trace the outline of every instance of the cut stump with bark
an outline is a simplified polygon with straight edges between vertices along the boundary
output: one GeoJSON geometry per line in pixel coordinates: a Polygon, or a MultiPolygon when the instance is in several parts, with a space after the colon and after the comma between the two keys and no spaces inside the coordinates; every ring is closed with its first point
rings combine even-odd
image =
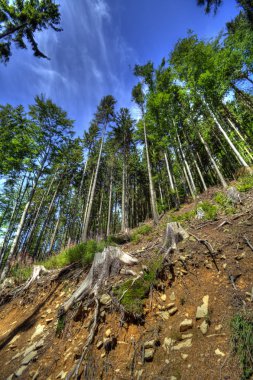
{"type": "Polygon", "coordinates": [[[124,264],[130,266],[137,263],[139,261],[128,254],[127,254],[117,247],[109,246],[101,252],[96,253],[91,267],[89,273],[81,284],[67,301],[59,308],[58,315],[60,317],[65,314],[72,306],[78,302],[82,301],[86,296],[92,296],[95,300],[100,290],[105,284],[108,279],[112,276],[119,274],[124,264]]]}
{"type": "Polygon", "coordinates": [[[171,222],[167,224],[164,241],[162,248],[162,250],[164,253],[164,259],[168,259],[168,257],[172,251],[173,252],[177,247],[177,244],[181,241],[186,240],[189,236],[189,235],[178,222],[171,222]]]}

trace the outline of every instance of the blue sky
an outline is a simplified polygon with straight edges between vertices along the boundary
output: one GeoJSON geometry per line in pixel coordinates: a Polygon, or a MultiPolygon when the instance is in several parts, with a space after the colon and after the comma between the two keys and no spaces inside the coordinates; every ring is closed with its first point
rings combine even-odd
{"type": "Polygon", "coordinates": [[[63,32],[46,31],[38,34],[37,39],[40,49],[50,57],[50,61],[35,58],[30,50],[14,50],[10,62],[5,66],[0,63],[0,104],[25,105],[32,104],[35,95],[43,93],[68,112],[69,117],[75,120],[75,129],[78,135],[82,136],[84,130],[88,128],[91,119],[101,98],[105,95],[112,94],[117,100],[117,107],[130,107],[134,114],[134,108],[131,99],[131,90],[136,81],[132,74],[132,70],[135,64],[143,64],[151,59],[157,66],[163,57],[167,57],[178,39],[186,36],[187,30],[191,29],[202,38],[209,38],[216,35],[225,25],[232,18],[239,12],[234,0],[225,0],[217,15],[205,15],[203,8],[196,7],[196,0],[60,0],[63,32]]]}

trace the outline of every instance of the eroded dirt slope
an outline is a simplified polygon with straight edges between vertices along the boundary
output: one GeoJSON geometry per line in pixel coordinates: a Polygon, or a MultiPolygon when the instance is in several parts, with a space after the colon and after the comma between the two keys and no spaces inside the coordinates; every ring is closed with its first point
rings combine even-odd
{"type": "MultiPolygon", "coordinates": [[[[237,358],[232,352],[230,338],[230,320],[236,313],[244,308],[252,310],[253,264],[253,251],[248,243],[253,243],[253,218],[252,209],[253,191],[243,197],[243,204],[238,206],[235,215],[221,216],[217,220],[210,222],[195,220],[184,224],[191,237],[178,244],[177,250],[173,255],[173,274],[151,291],[145,305],[145,317],[141,323],[122,321],[122,315],[115,311],[115,306],[108,294],[103,296],[98,327],[94,342],[89,348],[87,359],[80,365],[84,371],[79,378],[92,379],[127,379],[214,380],[240,380],[241,372],[237,358]],[[195,237],[209,242],[215,253],[215,261],[206,246],[195,237]]],[[[73,366],[79,359],[93,320],[93,307],[69,311],[64,328],[58,325],[57,314],[59,307],[72,293],[88,272],[78,269],[70,271],[58,281],[33,285],[22,297],[15,298],[0,308],[0,380],[13,379],[65,379],[73,366]]],[[[165,227],[170,215],[165,215],[159,226],[137,244],[129,243],[122,246],[123,251],[130,253],[139,259],[139,263],[133,268],[137,273],[142,270],[162,244],[165,227]]],[[[181,209],[178,214],[188,211],[195,206],[191,204],[181,209]]],[[[115,282],[123,280],[124,276],[114,278],[115,282]]],[[[207,193],[201,198],[209,198],[211,193],[207,193]]]]}

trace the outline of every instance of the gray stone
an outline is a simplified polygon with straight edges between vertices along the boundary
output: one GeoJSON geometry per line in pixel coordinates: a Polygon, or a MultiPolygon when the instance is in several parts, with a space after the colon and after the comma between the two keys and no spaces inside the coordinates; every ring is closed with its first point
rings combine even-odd
{"type": "Polygon", "coordinates": [[[152,340],[150,341],[146,341],[144,344],[144,348],[146,349],[150,348],[154,348],[156,344],[156,340],[152,340]]]}
{"type": "Polygon", "coordinates": [[[100,299],[100,303],[103,305],[107,305],[111,303],[111,299],[110,295],[106,294],[103,294],[100,299]]]}
{"type": "Polygon", "coordinates": [[[96,346],[98,348],[96,349],[101,349],[103,346],[103,341],[99,341],[96,346]]]}
{"type": "Polygon", "coordinates": [[[169,297],[171,301],[175,301],[176,299],[175,293],[173,292],[172,292],[169,297]]]}
{"type": "Polygon", "coordinates": [[[169,353],[169,352],[175,341],[176,340],[174,340],[170,338],[165,337],[164,342],[162,346],[164,350],[168,353],[169,353]]]}
{"type": "Polygon", "coordinates": [[[207,295],[203,297],[203,303],[202,305],[197,307],[196,318],[197,319],[206,318],[208,314],[208,306],[209,296],[207,295]]]}
{"type": "Polygon", "coordinates": [[[175,307],[170,309],[169,308],[169,312],[170,316],[174,315],[178,310],[177,307],[175,307]]]}
{"type": "Polygon", "coordinates": [[[27,356],[30,352],[35,351],[37,347],[36,348],[36,343],[32,344],[31,346],[27,347],[25,351],[24,352],[24,356],[27,356]]]}
{"type": "Polygon", "coordinates": [[[205,319],[201,324],[200,326],[200,330],[204,336],[207,332],[208,328],[208,324],[205,319]]]}
{"type": "Polygon", "coordinates": [[[184,332],[188,330],[188,329],[192,329],[193,325],[193,323],[192,319],[187,319],[183,320],[180,324],[180,332],[184,332]]]}
{"type": "Polygon", "coordinates": [[[172,346],[171,350],[180,350],[186,348],[188,348],[192,346],[192,340],[191,338],[189,339],[184,340],[173,346],[172,346]]]}
{"type": "Polygon", "coordinates": [[[23,373],[27,367],[26,365],[22,365],[15,373],[16,378],[17,377],[20,377],[23,373]]]}
{"type": "Polygon", "coordinates": [[[168,320],[170,315],[169,312],[165,311],[160,312],[156,313],[164,320],[168,320]]]}
{"type": "Polygon", "coordinates": [[[193,334],[189,333],[187,334],[182,334],[182,338],[181,336],[182,340],[188,339],[193,337],[193,334]]]}
{"type": "Polygon", "coordinates": [[[153,360],[155,350],[152,348],[148,348],[150,349],[145,349],[144,352],[144,360],[148,362],[153,360]]]}
{"type": "Polygon", "coordinates": [[[21,364],[24,365],[30,364],[28,363],[33,360],[33,359],[37,357],[37,351],[32,351],[27,355],[26,355],[21,364]]]}

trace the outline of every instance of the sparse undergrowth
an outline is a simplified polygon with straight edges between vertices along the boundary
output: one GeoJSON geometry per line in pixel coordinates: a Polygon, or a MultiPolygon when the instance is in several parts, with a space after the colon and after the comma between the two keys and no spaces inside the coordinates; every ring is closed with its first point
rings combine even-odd
{"type": "Polygon", "coordinates": [[[32,267],[24,266],[23,266],[17,263],[11,268],[10,273],[10,277],[14,277],[15,281],[18,283],[24,282],[28,280],[30,277],[32,273],[32,267]]]}
{"type": "Polygon", "coordinates": [[[61,268],[75,262],[79,262],[83,265],[89,265],[92,263],[94,256],[96,252],[102,252],[106,245],[104,241],[97,242],[94,240],[90,240],[85,243],[81,243],[74,246],[66,249],[62,251],[58,254],[54,256],[52,256],[46,260],[40,263],[40,264],[45,266],[46,269],[50,269],[61,268]]]}
{"type": "Polygon", "coordinates": [[[221,211],[223,211],[226,215],[235,213],[236,210],[231,201],[228,197],[224,192],[217,192],[214,196],[214,200],[220,207],[221,211]]]}
{"type": "Polygon", "coordinates": [[[157,281],[157,275],[162,265],[162,258],[157,258],[150,263],[147,271],[144,272],[143,276],[136,280],[134,283],[132,279],[128,280],[118,286],[114,288],[114,295],[118,298],[126,313],[139,317],[143,314],[143,308],[145,303],[145,299],[148,297],[151,287],[156,285],[157,281]]]}
{"type": "Polygon", "coordinates": [[[238,191],[242,192],[246,192],[253,188],[253,175],[245,175],[241,177],[240,177],[237,182],[236,187],[238,191]]]}
{"type": "Polygon", "coordinates": [[[237,314],[232,318],[231,323],[232,337],[232,341],[234,352],[238,355],[242,370],[242,379],[245,380],[251,378],[253,371],[253,314],[248,314],[244,313],[242,314],[237,314]]]}
{"type": "Polygon", "coordinates": [[[152,227],[149,225],[145,224],[136,228],[131,232],[130,239],[132,242],[137,243],[140,241],[142,236],[147,235],[152,231],[152,227]]]}

